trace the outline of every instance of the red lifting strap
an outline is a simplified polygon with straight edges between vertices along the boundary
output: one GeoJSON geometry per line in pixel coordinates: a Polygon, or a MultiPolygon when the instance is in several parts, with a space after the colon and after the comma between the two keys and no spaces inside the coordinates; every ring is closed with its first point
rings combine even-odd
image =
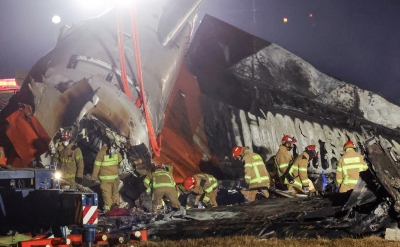
{"type": "Polygon", "coordinates": [[[124,43],[123,30],[120,12],[120,9],[117,5],[116,9],[117,17],[117,31],[118,45],[119,55],[121,74],[121,79],[123,84],[123,88],[126,95],[132,100],[132,95],[131,95],[128,83],[126,71],[126,65],[124,49],[124,43]]]}
{"type": "MultiPolygon", "coordinates": [[[[154,154],[158,158],[160,155],[161,138],[156,139],[153,126],[148,108],[147,109],[146,99],[143,81],[142,74],[142,69],[140,55],[138,28],[136,18],[136,5],[132,4],[130,11],[130,17],[132,24],[133,41],[135,58],[137,75],[140,91],[140,98],[143,105],[150,143],[154,154]]],[[[126,70],[123,41],[122,24],[119,7],[117,5],[117,17],[118,39],[118,46],[120,58],[121,68],[121,75],[125,93],[126,93],[129,98],[132,99],[129,88],[126,74],[126,70]]],[[[135,103],[138,107],[139,103],[140,102],[136,101],[135,103]]]]}

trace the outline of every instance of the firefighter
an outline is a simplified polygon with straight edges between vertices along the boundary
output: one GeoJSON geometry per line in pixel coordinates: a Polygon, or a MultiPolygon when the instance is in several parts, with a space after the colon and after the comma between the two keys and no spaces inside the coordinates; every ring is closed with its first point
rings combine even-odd
{"type": "Polygon", "coordinates": [[[203,202],[205,204],[211,203],[212,206],[217,207],[218,205],[216,200],[218,189],[218,183],[217,179],[213,176],[208,174],[202,173],[204,174],[199,174],[192,176],[187,177],[184,181],[183,186],[188,191],[192,191],[196,196],[195,205],[199,205],[199,202],[203,202]]]}
{"type": "Polygon", "coordinates": [[[119,204],[119,193],[118,189],[120,180],[118,174],[118,166],[121,161],[122,163],[122,157],[117,148],[114,148],[110,145],[104,144],[98,153],[95,159],[93,172],[92,175],[92,182],[96,181],[99,177],[100,182],[100,186],[102,193],[104,204],[104,211],[108,211],[113,204],[119,204]]]}
{"type": "Polygon", "coordinates": [[[286,171],[289,165],[293,160],[293,156],[290,152],[294,145],[297,141],[294,137],[291,137],[285,134],[281,141],[281,144],[277,153],[274,159],[276,168],[279,178],[280,185],[287,188],[283,188],[288,190],[292,189],[290,184],[285,176],[287,173],[286,171]]]}
{"type": "Polygon", "coordinates": [[[76,183],[80,184],[82,183],[84,167],[83,157],[80,148],[75,145],[71,140],[71,132],[67,130],[64,130],[61,135],[61,141],[62,149],[60,146],[57,150],[57,154],[56,155],[59,161],[59,169],[62,175],[63,180],[64,180],[69,184],[71,189],[76,189],[76,183]]]}
{"type": "Polygon", "coordinates": [[[355,144],[349,140],[344,144],[343,149],[346,153],[339,159],[336,174],[336,181],[339,188],[339,192],[346,192],[353,189],[356,185],[359,178],[359,172],[368,170],[368,167],[363,156],[355,151],[355,144]]]}
{"type": "Polygon", "coordinates": [[[289,169],[289,174],[291,178],[287,180],[292,180],[292,184],[294,189],[300,191],[304,193],[312,192],[314,191],[310,191],[310,186],[313,190],[314,187],[311,181],[309,180],[308,175],[307,169],[309,161],[314,158],[318,157],[318,153],[315,145],[308,145],[305,149],[303,153],[297,157],[295,159],[293,163],[289,169]]]}
{"type": "Polygon", "coordinates": [[[270,187],[270,176],[260,155],[252,152],[248,147],[235,146],[232,150],[232,155],[234,159],[239,158],[244,164],[244,170],[245,176],[244,178],[249,187],[249,190],[241,190],[241,192],[245,198],[245,200],[251,202],[255,200],[256,194],[260,191],[267,198],[269,197],[269,193],[267,189],[270,187]]]}
{"type": "Polygon", "coordinates": [[[173,210],[180,210],[180,205],[178,199],[178,193],[176,189],[176,184],[170,172],[168,172],[165,166],[161,164],[156,164],[152,173],[146,176],[144,180],[144,184],[146,188],[146,194],[152,194],[152,205],[153,203],[152,209],[154,213],[161,213],[162,203],[164,195],[170,202],[173,210]]]}

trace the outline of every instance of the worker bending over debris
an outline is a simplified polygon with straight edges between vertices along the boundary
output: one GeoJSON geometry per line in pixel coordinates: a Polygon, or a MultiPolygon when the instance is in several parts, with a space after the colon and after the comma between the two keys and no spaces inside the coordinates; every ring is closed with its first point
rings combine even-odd
{"type": "Polygon", "coordinates": [[[119,185],[118,166],[121,161],[122,161],[122,157],[118,149],[113,148],[106,144],[104,144],[101,149],[98,153],[95,159],[93,172],[92,175],[92,182],[96,181],[99,177],[100,182],[100,186],[102,193],[104,204],[104,210],[105,212],[109,210],[113,204],[119,204],[119,194],[118,189],[119,185]]]}
{"type": "Polygon", "coordinates": [[[368,169],[368,167],[365,161],[363,156],[355,151],[355,144],[349,140],[344,144],[343,149],[346,153],[339,159],[336,171],[336,181],[340,192],[346,192],[355,188],[356,185],[359,178],[359,173],[368,169]]]}
{"type": "Polygon", "coordinates": [[[165,166],[161,164],[156,164],[153,169],[153,171],[150,175],[149,173],[144,180],[144,184],[146,188],[146,192],[149,196],[152,192],[152,209],[154,213],[162,213],[162,202],[164,195],[170,202],[173,210],[180,210],[180,205],[178,199],[178,193],[175,187],[176,184],[170,172],[168,172],[165,166]]]}
{"type": "Polygon", "coordinates": [[[55,157],[57,158],[59,163],[58,170],[60,171],[62,178],[68,184],[61,184],[62,188],[67,188],[66,186],[70,185],[70,189],[76,189],[76,183],[81,184],[83,177],[84,165],[82,153],[79,147],[76,146],[74,142],[71,141],[71,132],[67,130],[63,130],[61,136],[61,145],[57,148],[57,152],[55,157]]]}
{"type": "Polygon", "coordinates": [[[286,135],[285,134],[281,141],[281,144],[277,153],[274,159],[276,168],[279,178],[279,185],[285,190],[291,190],[292,188],[291,184],[289,183],[287,177],[286,179],[284,175],[288,174],[287,171],[286,171],[293,160],[293,156],[290,152],[294,146],[294,144],[298,141],[293,137],[286,135]]]}
{"type": "MultiPolygon", "coordinates": [[[[203,202],[205,204],[211,203],[212,206],[217,207],[218,205],[216,200],[218,189],[218,180],[213,176],[208,174],[202,173],[204,174],[197,174],[193,176],[190,176],[185,179],[183,183],[184,188],[188,191],[190,191],[196,195],[195,205],[199,205],[200,202],[203,202]]],[[[206,206],[209,207],[210,205],[206,206]]]]}
{"type": "Polygon", "coordinates": [[[313,185],[311,181],[308,177],[307,167],[310,160],[319,156],[315,145],[308,145],[305,149],[302,154],[296,157],[293,163],[289,168],[288,177],[288,182],[292,184],[294,189],[299,192],[305,193],[314,192],[315,190],[313,185]]]}
{"type": "Polygon", "coordinates": [[[244,179],[249,186],[249,190],[241,190],[241,192],[245,198],[245,200],[250,202],[254,201],[258,192],[261,192],[267,199],[269,196],[268,188],[270,187],[270,176],[262,159],[260,155],[252,152],[249,147],[234,146],[232,150],[232,155],[235,159],[239,158],[244,164],[244,171],[245,175],[244,179]]]}

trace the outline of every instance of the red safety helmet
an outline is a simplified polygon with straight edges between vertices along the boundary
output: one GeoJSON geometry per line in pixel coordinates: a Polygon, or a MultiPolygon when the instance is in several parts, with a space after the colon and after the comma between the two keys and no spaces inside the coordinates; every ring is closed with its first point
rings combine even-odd
{"type": "Polygon", "coordinates": [[[64,141],[70,141],[71,137],[71,132],[67,130],[64,130],[61,134],[61,139],[64,141]]]}
{"type": "Polygon", "coordinates": [[[285,143],[294,144],[298,141],[293,137],[288,136],[290,135],[284,135],[284,137],[283,137],[281,142],[283,143],[281,144],[287,144],[285,143]]]}
{"type": "Polygon", "coordinates": [[[343,148],[344,152],[347,148],[356,148],[354,143],[353,142],[349,140],[350,141],[348,141],[344,144],[343,148]]]}
{"type": "Polygon", "coordinates": [[[308,145],[306,148],[306,150],[312,151],[314,155],[313,157],[317,157],[318,155],[318,153],[315,145],[308,145]]]}
{"type": "Polygon", "coordinates": [[[193,189],[195,186],[197,182],[196,178],[194,176],[190,176],[186,178],[183,183],[184,188],[189,191],[193,190],[193,189]]]}
{"type": "Polygon", "coordinates": [[[242,151],[243,147],[239,146],[234,146],[232,149],[232,157],[235,158],[239,157],[242,153],[242,151]]]}

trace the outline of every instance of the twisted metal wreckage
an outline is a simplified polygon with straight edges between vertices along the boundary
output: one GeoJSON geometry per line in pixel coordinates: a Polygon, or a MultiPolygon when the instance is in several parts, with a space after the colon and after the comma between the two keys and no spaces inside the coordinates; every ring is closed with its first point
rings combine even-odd
{"type": "MultiPolygon", "coordinates": [[[[262,155],[267,162],[276,153],[279,141],[283,134],[295,135],[298,141],[294,154],[311,143],[320,149],[320,158],[312,162],[307,170],[321,192],[324,188],[320,180],[322,171],[326,174],[329,182],[333,184],[336,162],[340,156],[340,148],[348,138],[356,142],[366,157],[370,169],[362,174],[353,192],[342,194],[325,192],[320,196],[300,198],[275,198],[252,203],[201,210],[188,210],[186,215],[165,217],[162,221],[151,222],[149,214],[135,213],[130,216],[100,217],[96,228],[117,234],[145,227],[150,235],[173,239],[222,235],[247,234],[263,237],[316,236],[338,237],[343,235],[378,233],[387,227],[398,227],[400,177],[398,161],[400,134],[397,128],[400,124],[399,107],[388,102],[379,96],[321,73],[304,61],[276,45],[247,33],[206,14],[189,46],[189,38],[196,19],[196,11],[202,0],[159,1],[155,2],[138,2],[138,22],[144,86],[140,87],[138,69],[133,66],[139,53],[128,46],[134,35],[124,29],[124,34],[119,36],[115,29],[115,9],[97,17],[62,29],[56,47],[36,63],[25,80],[20,91],[1,112],[1,140],[9,163],[14,167],[26,167],[34,160],[49,165],[48,144],[56,144],[60,127],[72,127],[74,138],[84,155],[85,174],[91,173],[94,158],[101,145],[101,136],[106,136],[125,158],[121,169],[121,197],[133,207],[143,190],[140,177],[148,172],[152,154],[157,153],[160,140],[155,144],[148,135],[151,130],[145,120],[147,106],[155,136],[165,132],[160,160],[172,162],[178,183],[186,176],[203,171],[214,175],[220,180],[218,205],[235,204],[243,200],[239,193],[231,193],[241,189],[242,165],[230,159],[230,148],[235,145],[246,145],[262,155]],[[126,80],[120,63],[126,58],[126,80]],[[125,58],[120,56],[121,39],[124,52],[125,58]],[[186,63],[180,68],[186,53],[186,63]]],[[[43,207],[39,199],[26,196],[29,191],[21,192],[25,184],[15,183],[13,197],[3,186],[0,195],[0,230],[27,230],[22,219],[12,210],[26,199],[43,207]]],[[[35,218],[30,219],[34,227],[42,228],[62,224],[54,221],[63,206],[55,202],[52,216],[40,213],[41,223],[33,224],[35,218]]],[[[2,168],[0,176],[16,170],[2,168]]],[[[86,178],[83,184],[97,190],[86,178]]]]}

